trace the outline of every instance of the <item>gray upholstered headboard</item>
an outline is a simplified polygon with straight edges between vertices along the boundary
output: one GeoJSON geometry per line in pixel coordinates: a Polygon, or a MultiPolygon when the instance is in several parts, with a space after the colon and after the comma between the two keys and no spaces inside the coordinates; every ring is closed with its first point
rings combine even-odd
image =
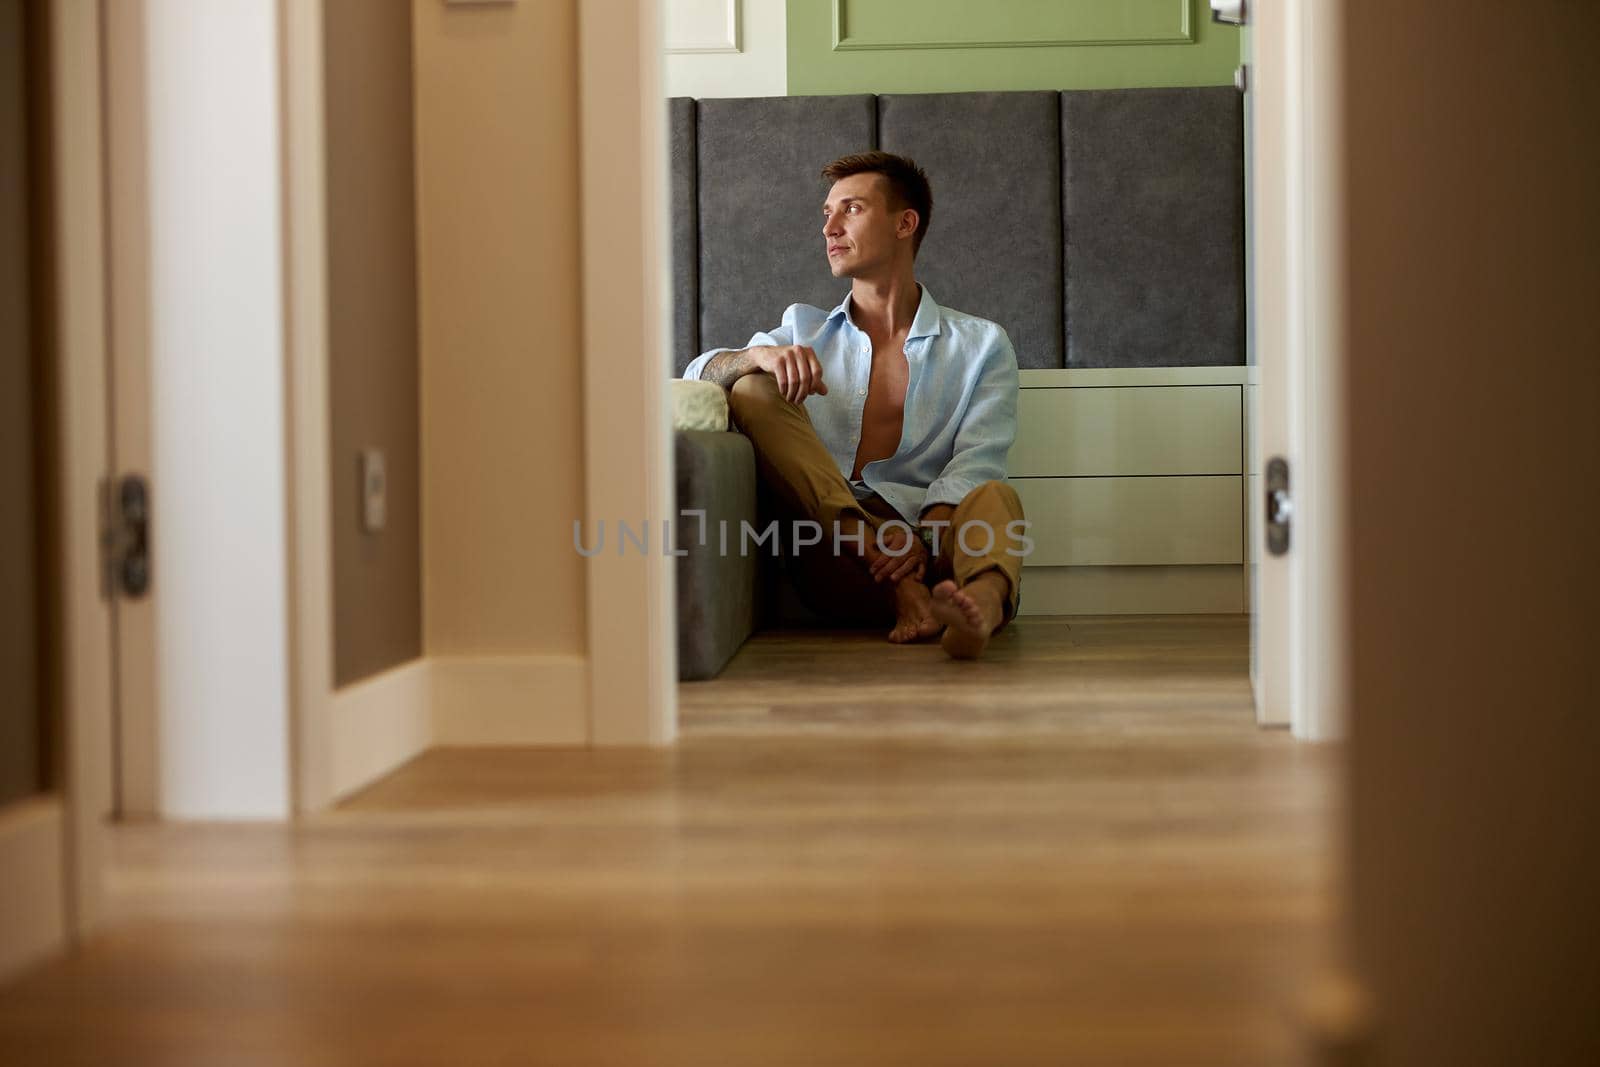
{"type": "Polygon", "coordinates": [[[918,257],[917,271],[941,304],[997,321],[1008,330],[1023,368],[1235,365],[1244,363],[1243,212],[1243,135],[1240,97],[1232,87],[670,100],[676,368],[711,347],[742,345],[755,331],[773,326],[793,301],[832,308],[849,288],[828,274],[820,232],[821,167],[838,156],[875,147],[911,156],[928,172],[935,196],[931,228],[918,257]]]}

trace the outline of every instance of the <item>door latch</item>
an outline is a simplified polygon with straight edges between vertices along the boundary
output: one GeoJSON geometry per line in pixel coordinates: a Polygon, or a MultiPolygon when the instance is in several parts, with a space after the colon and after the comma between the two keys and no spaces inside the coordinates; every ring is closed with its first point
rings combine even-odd
{"type": "Polygon", "coordinates": [[[148,483],[142,475],[130,474],[117,479],[108,480],[103,491],[103,512],[104,588],[108,599],[120,596],[137,599],[147,594],[151,580],[149,539],[150,499],[148,483]]]}
{"type": "Polygon", "coordinates": [[[1293,504],[1290,493],[1289,468],[1287,461],[1281,457],[1274,457],[1268,461],[1266,474],[1265,521],[1268,552],[1272,555],[1279,556],[1286,554],[1290,547],[1290,538],[1293,504]]]}

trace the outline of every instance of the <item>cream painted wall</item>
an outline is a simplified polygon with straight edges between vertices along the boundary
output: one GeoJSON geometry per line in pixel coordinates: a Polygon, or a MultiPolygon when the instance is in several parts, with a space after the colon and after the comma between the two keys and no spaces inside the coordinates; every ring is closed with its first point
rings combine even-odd
{"type": "Polygon", "coordinates": [[[583,652],[586,626],[584,572],[572,546],[572,523],[583,510],[583,459],[576,10],[573,0],[481,6],[414,0],[414,24],[422,467],[424,650],[431,655],[583,652]]]}
{"type": "Polygon", "coordinates": [[[663,0],[662,14],[667,51],[665,69],[668,96],[704,98],[783,96],[787,91],[787,37],[785,0],[663,0]],[[742,20],[739,53],[679,51],[696,43],[713,39],[726,20],[726,13],[736,5],[742,20]]]}

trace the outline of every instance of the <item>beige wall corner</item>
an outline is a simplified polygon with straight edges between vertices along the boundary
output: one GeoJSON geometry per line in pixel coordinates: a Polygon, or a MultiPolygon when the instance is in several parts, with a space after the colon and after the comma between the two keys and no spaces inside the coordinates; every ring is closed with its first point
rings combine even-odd
{"type": "Polygon", "coordinates": [[[584,474],[580,291],[576,6],[573,0],[545,0],[503,5],[449,5],[436,0],[416,0],[413,7],[422,462],[424,651],[433,657],[495,653],[579,654],[585,649],[585,577],[572,549],[572,521],[582,514],[584,474]]]}

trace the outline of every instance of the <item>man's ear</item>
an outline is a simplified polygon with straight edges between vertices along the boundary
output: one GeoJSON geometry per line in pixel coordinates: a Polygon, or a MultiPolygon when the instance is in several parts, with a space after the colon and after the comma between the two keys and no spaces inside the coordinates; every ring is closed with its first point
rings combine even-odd
{"type": "Polygon", "coordinates": [[[909,237],[914,236],[920,223],[920,217],[914,208],[905,208],[899,215],[897,226],[897,237],[909,237]]]}

